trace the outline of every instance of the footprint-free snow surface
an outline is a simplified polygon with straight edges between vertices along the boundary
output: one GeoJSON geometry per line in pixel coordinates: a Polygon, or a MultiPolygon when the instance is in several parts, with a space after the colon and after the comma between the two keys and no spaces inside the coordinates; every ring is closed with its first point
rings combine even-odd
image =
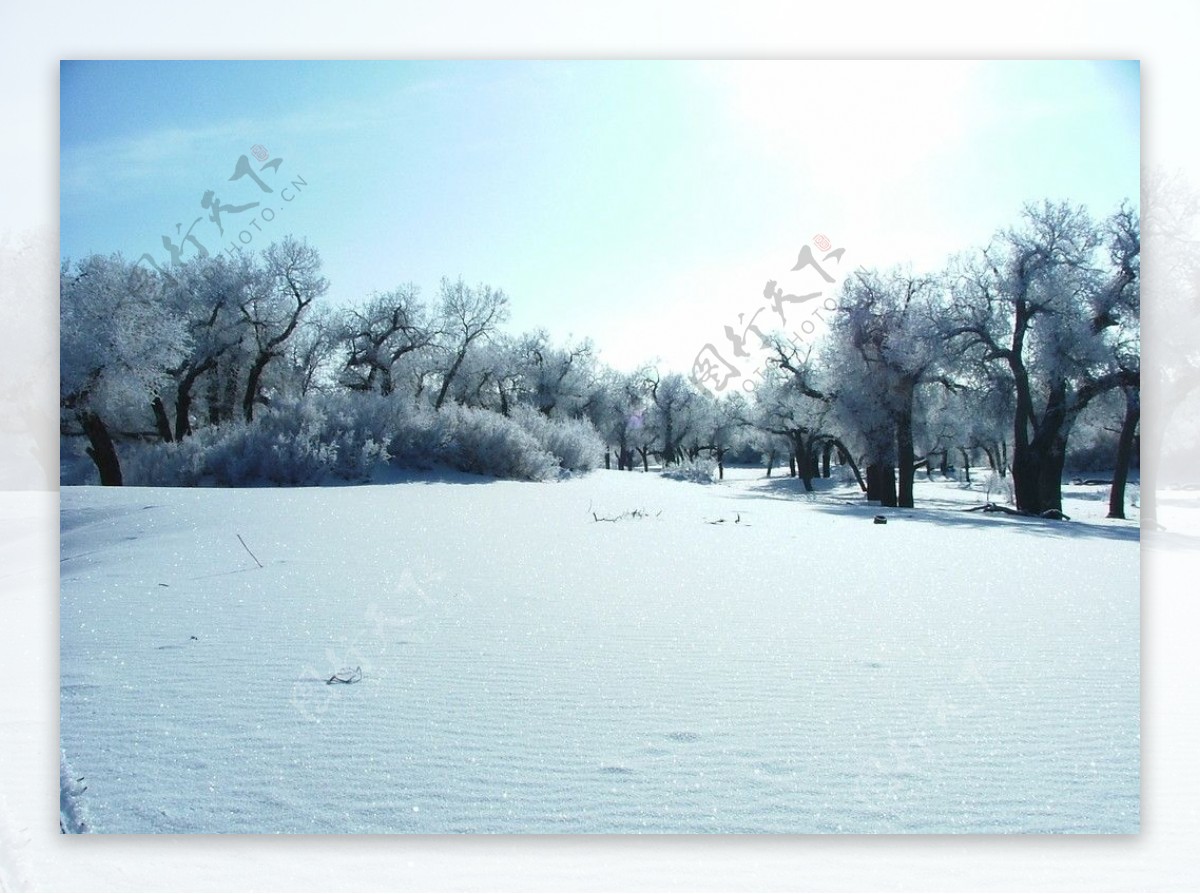
{"type": "Polygon", "coordinates": [[[745,470],[732,480],[705,486],[640,473],[602,472],[555,483],[500,482],[461,476],[353,487],[297,489],[62,488],[61,572],[61,774],[63,830],[70,832],[537,833],[1137,832],[1139,819],[1139,555],[1136,523],[1105,521],[1103,487],[1067,487],[1069,523],[963,512],[984,496],[952,482],[917,482],[918,510],[879,510],[843,486],[805,497],[795,482],[745,470]],[[341,670],[362,669],[356,683],[326,682],[341,670]]]}

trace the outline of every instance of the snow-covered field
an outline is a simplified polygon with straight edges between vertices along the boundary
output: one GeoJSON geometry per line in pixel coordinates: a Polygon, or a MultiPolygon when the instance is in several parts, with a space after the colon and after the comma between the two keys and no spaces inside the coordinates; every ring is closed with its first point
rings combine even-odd
{"type": "Polygon", "coordinates": [[[1065,524],[962,512],[983,497],[954,483],[917,479],[918,510],[878,510],[842,486],[807,497],[793,480],[737,469],[725,483],[703,486],[637,473],[599,472],[557,483],[527,484],[454,475],[342,488],[204,490],[62,488],[61,669],[62,818],[69,832],[1137,832],[1139,825],[1139,547],[1136,523],[1107,521],[1104,487],[1068,486],[1065,524]],[[343,667],[362,667],[362,681],[346,686],[324,682],[343,667]]]}

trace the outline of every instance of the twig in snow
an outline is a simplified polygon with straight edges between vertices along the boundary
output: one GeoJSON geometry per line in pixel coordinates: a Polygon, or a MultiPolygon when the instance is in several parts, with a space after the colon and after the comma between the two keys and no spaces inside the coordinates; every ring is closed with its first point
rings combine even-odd
{"type": "Polygon", "coordinates": [[[265,567],[261,563],[249,548],[240,534],[237,534],[236,536],[248,553],[256,563],[260,569],[265,567]]]}
{"type": "MultiPolygon", "coordinates": [[[[599,516],[595,511],[591,512],[594,522],[615,522],[626,519],[644,519],[650,517],[648,511],[639,508],[630,511],[626,511],[616,516],[610,517],[599,516]]],[[[659,510],[654,517],[661,517],[662,511],[659,510]]]]}
{"type": "Polygon", "coordinates": [[[988,502],[982,505],[968,508],[962,511],[971,512],[982,511],[986,513],[993,513],[998,512],[1019,517],[1071,521],[1070,517],[1059,510],[1052,509],[1037,513],[1022,511],[992,502],[988,502]]]}
{"type": "Polygon", "coordinates": [[[344,668],[333,675],[325,682],[329,684],[339,683],[348,684],[359,682],[362,678],[361,666],[353,668],[344,668]]]}

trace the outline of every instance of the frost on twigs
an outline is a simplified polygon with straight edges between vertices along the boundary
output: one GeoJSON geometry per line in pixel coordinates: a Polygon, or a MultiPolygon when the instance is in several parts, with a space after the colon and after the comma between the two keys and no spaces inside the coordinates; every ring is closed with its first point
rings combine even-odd
{"type": "Polygon", "coordinates": [[[646,510],[640,508],[623,512],[614,516],[603,516],[592,510],[589,505],[589,510],[594,522],[615,522],[628,519],[644,519],[661,517],[662,509],[652,515],[646,510]]]}
{"type": "Polygon", "coordinates": [[[361,666],[353,668],[343,668],[331,676],[326,682],[328,684],[342,683],[347,684],[359,682],[362,678],[361,666]]]}
{"type": "Polygon", "coordinates": [[[667,479],[704,484],[711,484],[717,479],[718,469],[717,463],[709,457],[697,457],[697,458],[680,462],[663,469],[660,474],[667,479]]]}

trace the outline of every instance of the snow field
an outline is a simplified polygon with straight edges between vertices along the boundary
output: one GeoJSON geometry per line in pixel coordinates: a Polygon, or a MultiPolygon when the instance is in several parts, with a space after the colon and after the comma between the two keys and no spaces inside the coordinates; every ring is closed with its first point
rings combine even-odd
{"type": "Polygon", "coordinates": [[[62,494],[61,735],[66,762],[88,788],[74,797],[93,832],[1137,832],[1139,814],[1138,545],[1136,523],[1105,522],[1097,488],[1067,488],[1069,524],[958,512],[982,498],[952,483],[917,481],[918,510],[879,510],[841,486],[808,498],[788,478],[766,480],[747,470],[709,487],[637,473],[599,472],[561,482],[530,484],[458,476],[345,488],[209,490],[63,488],[62,494]],[[331,673],[361,664],[361,683],[327,686],[331,673]]]}

